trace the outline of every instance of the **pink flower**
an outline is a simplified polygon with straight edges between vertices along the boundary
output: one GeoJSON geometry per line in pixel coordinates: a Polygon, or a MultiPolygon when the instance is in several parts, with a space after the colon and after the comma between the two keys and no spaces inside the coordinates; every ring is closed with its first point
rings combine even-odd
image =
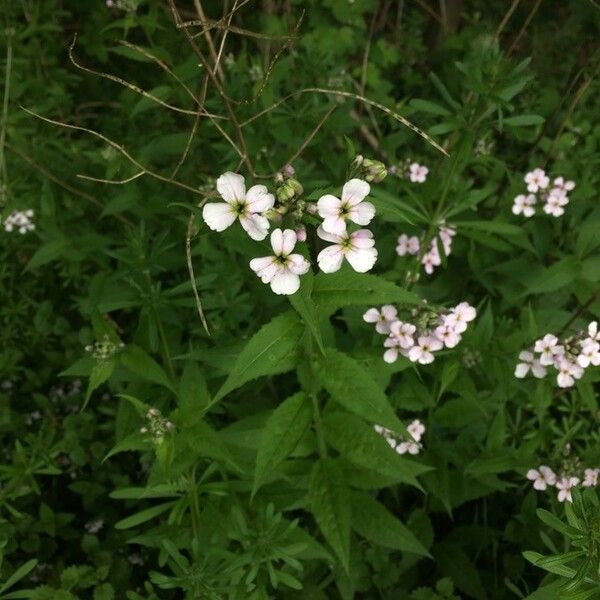
{"type": "Polygon", "coordinates": [[[588,487],[595,487],[598,482],[598,478],[600,474],[600,468],[587,468],[584,472],[584,479],[581,486],[588,487]]]}
{"type": "Polygon", "coordinates": [[[569,201],[565,194],[557,194],[551,193],[547,198],[544,206],[543,207],[544,212],[553,216],[558,217],[564,214],[564,210],[563,206],[567,205],[569,201]]]}
{"type": "Polygon", "coordinates": [[[516,215],[523,214],[523,216],[529,218],[535,214],[535,209],[534,207],[537,201],[535,195],[531,194],[523,195],[522,194],[515,197],[513,206],[511,211],[516,215]]]}
{"type": "Polygon", "coordinates": [[[565,181],[563,177],[559,177],[554,179],[553,186],[558,189],[564,190],[566,192],[573,190],[575,187],[575,182],[571,181],[565,181]]]}
{"type": "Polygon", "coordinates": [[[549,486],[556,484],[556,475],[548,466],[542,465],[537,469],[530,469],[527,473],[526,478],[534,482],[533,485],[534,489],[540,491],[544,490],[549,486]]]}
{"type": "Polygon", "coordinates": [[[535,168],[532,172],[527,173],[524,178],[524,180],[527,184],[527,191],[534,193],[547,187],[549,183],[549,179],[543,170],[539,168],[535,168]]]}
{"type": "Polygon", "coordinates": [[[467,323],[475,319],[476,317],[476,309],[468,304],[467,302],[462,302],[452,309],[450,313],[444,317],[442,325],[453,327],[455,332],[459,334],[467,330],[467,323]]]}
{"type": "Polygon", "coordinates": [[[556,482],[556,487],[559,491],[557,497],[559,502],[563,502],[565,501],[572,502],[571,489],[579,484],[579,478],[575,477],[564,477],[556,482]]]}
{"type": "Polygon", "coordinates": [[[408,433],[413,437],[416,442],[420,442],[422,437],[426,430],[425,426],[423,424],[419,419],[415,419],[406,428],[408,433]]]}
{"type": "Polygon", "coordinates": [[[372,308],[366,311],[363,316],[363,320],[368,323],[376,323],[376,331],[381,334],[389,334],[391,325],[397,320],[397,311],[395,307],[391,305],[386,305],[381,307],[381,310],[377,310],[376,308],[372,308]]]}
{"type": "Polygon", "coordinates": [[[435,336],[443,343],[445,347],[450,348],[455,348],[461,340],[460,334],[458,334],[453,326],[448,324],[449,325],[441,325],[437,327],[434,331],[435,336]]]}
{"type": "Polygon", "coordinates": [[[530,370],[536,378],[543,378],[546,374],[546,369],[541,364],[539,360],[535,357],[533,353],[527,350],[525,350],[519,353],[519,360],[523,361],[517,364],[515,371],[515,377],[520,378],[524,378],[530,370]]]}
{"type": "Polygon", "coordinates": [[[427,274],[432,274],[435,269],[435,267],[441,265],[441,258],[437,249],[437,246],[434,244],[429,252],[426,253],[422,258],[421,262],[423,265],[424,269],[427,274]]]}
{"type": "Polygon", "coordinates": [[[373,234],[368,230],[362,229],[350,234],[346,233],[342,235],[332,234],[319,227],[316,234],[323,240],[333,242],[333,245],[329,246],[320,252],[317,258],[319,266],[323,272],[328,273],[336,272],[341,268],[344,257],[355,271],[362,273],[369,271],[374,265],[378,254],[374,246],[373,234]]]}
{"type": "Polygon", "coordinates": [[[292,254],[297,240],[296,233],[290,229],[283,230],[275,229],[271,235],[271,245],[275,255],[252,259],[249,266],[261,279],[265,283],[269,283],[274,293],[281,295],[289,295],[294,293],[299,289],[300,283],[299,276],[305,274],[310,269],[310,264],[301,254],[292,254]]]}
{"type": "Polygon", "coordinates": [[[268,233],[269,223],[264,213],[274,206],[274,195],[269,193],[264,185],[254,185],[246,192],[243,176],[232,172],[226,172],[217,179],[217,190],[225,202],[221,203],[209,203],[204,206],[202,214],[204,220],[211,229],[219,232],[223,231],[233,224],[235,220],[239,218],[240,223],[252,239],[259,241],[265,239],[268,233]]]}
{"type": "Polygon", "coordinates": [[[437,351],[443,348],[442,342],[436,338],[431,336],[420,336],[418,339],[417,344],[409,350],[408,357],[412,362],[417,362],[420,364],[431,364],[434,360],[433,352],[437,351]]]}
{"type": "Polygon", "coordinates": [[[401,234],[398,238],[397,242],[396,251],[399,256],[403,256],[406,254],[417,255],[419,251],[420,244],[419,243],[419,239],[415,236],[408,237],[406,234],[401,234]]]}
{"type": "Polygon", "coordinates": [[[542,339],[535,342],[534,351],[541,354],[540,359],[540,364],[546,366],[554,364],[556,360],[564,354],[564,347],[558,344],[558,339],[553,334],[547,334],[542,339]]]}
{"type": "Polygon", "coordinates": [[[583,374],[583,368],[576,363],[563,359],[556,365],[559,372],[557,379],[558,387],[565,388],[570,387],[574,385],[576,379],[580,379],[583,374]]]}
{"type": "Polygon", "coordinates": [[[577,362],[581,367],[586,368],[591,364],[595,366],[600,365],[600,344],[591,339],[587,339],[582,342],[581,351],[577,358],[577,362]]]}
{"type": "Polygon", "coordinates": [[[375,214],[375,207],[369,202],[363,201],[370,191],[370,185],[365,181],[358,179],[352,179],[343,186],[341,200],[330,194],[322,196],[317,203],[318,213],[324,220],[321,227],[325,232],[340,235],[346,233],[346,219],[362,226],[369,224],[375,214]]]}
{"type": "Polygon", "coordinates": [[[414,341],[413,336],[416,330],[415,325],[397,320],[390,325],[390,332],[391,336],[398,340],[398,343],[401,348],[408,349],[414,345],[414,341]]]}
{"type": "Polygon", "coordinates": [[[421,183],[425,182],[427,176],[429,171],[427,167],[414,162],[409,167],[409,178],[411,182],[417,183],[421,183]]]}
{"type": "Polygon", "coordinates": [[[396,452],[401,455],[408,453],[412,455],[417,455],[420,449],[420,445],[416,442],[412,441],[404,441],[399,443],[396,447],[396,452]]]}

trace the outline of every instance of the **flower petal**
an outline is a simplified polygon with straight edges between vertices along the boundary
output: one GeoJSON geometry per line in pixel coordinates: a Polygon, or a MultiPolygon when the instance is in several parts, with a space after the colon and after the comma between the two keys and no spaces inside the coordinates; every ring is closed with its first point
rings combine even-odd
{"type": "Polygon", "coordinates": [[[319,215],[323,218],[332,217],[336,217],[340,214],[341,208],[341,200],[334,196],[330,194],[326,194],[320,198],[317,203],[317,210],[319,215]]]}
{"type": "Polygon", "coordinates": [[[373,204],[365,201],[358,204],[351,208],[348,214],[348,218],[355,223],[362,226],[369,224],[375,215],[376,210],[373,204]]]}
{"type": "Polygon", "coordinates": [[[365,181],[357,178],[349,180],[343,187],[341,198],[343,202],[348,203],[351,207],[363,201],[370,191],[370,185],[365,181]]]}
{"type": "Polygon", "coordinates": [[[276,262],[275,257],[271,256],[263,257],[252,259],[249,264],[251,269],[260,277],[263,283],[270,283],[272,279],[280,268],[280,264],[276,262]]]}
{"type": "Polygon", "coordinates": [[[310,268],[310,262],[303,256],[299,254],[292,254],[287,257],[288,261],[287,266],[288,270],[297,275],[302,275],[308,272],[310,268]]]}
{"type": "Polygon", "coordinates": [[[269,221],[263,216],[256,213],[245,216],[240,216],[240,223],[244,229],[252,239],[259,241],[263,240],[267,237],[269,226],[269,221]]]}
{"type": "Polygon", "coordinates": [[[346,258],[354,270],[360,273],[368,272],[374,265],[377,259],[378,251],[374,248],[368,248],[366,249],[351,249],[346,254],[346,258]]]}
{"type": "Polygon", "coordinates": [[[284,256],[287,256],[292,253],[295,246],[297,240],[297,236],[295,231],[291,229],[286,229],[283,231],[282,250],[281,254],[284,256]]]}
{"type": "Polygon", "coordinates": [[[317,258],[318,265],[323,272],[328,273],[332,273],[338,271],[341,267],[344,255],[341,246],[337,245],[333,245],[326,248],[320,252],[317,258]]]}
{"type": "Polygon", "coordinates": [[[250,188],[246,194],[246,199],[249,212],[254,213],[262,213],[268,210],[274,206],[275,200],[274,195],[268,192],[267,187],[263,185],[255,185],[250,188]]]}
{"type": "Polygon", "coordinates": [[[232,225],[236,218],[236,215],[229,204],[225,203],[208,203],[203,208],[202,215],[204,220],[210,229],[219,232],[223,231],[231,225],[232,225]]]}
{"type": "Polygon", "coordinates": [[[281,295],[288,295],[293,294],[300,288],[300,281],[299,276],[289,271],[282,270],[275,274],[275,275],[271,281],[271,287],[274,293],[281,295]]]}
{"type": "Polygon", "coordinates": [[[217,179],[216,185],[219,193],[226,202],[231,203],[244,200],[246,195],[245,185],[243,176],[232,172],[226,172],[217,179]]]}
{"type": "Polygon", "coordinates": [[[340,235],[330,233],[324,230],[322,226],[319,226],[317,230],[317,235],[320,239],[337,244],[340,244],[344,239],[344,237],[340,235]]]}
{"type": "Polygon", "coordinates": [[[359,249],[372,248],[375,244],[371,230],[361,229],[351,234],[351,238],[352,246],[359,249]]]}
{"type": "Polygon", "coordinates": [[[329,217],[325,218],[321,226],[324,231],[336,235],[342,235],[346,233],[346,224],[345,219],[341,216],[336,216],[334,217],[329,217]]]}

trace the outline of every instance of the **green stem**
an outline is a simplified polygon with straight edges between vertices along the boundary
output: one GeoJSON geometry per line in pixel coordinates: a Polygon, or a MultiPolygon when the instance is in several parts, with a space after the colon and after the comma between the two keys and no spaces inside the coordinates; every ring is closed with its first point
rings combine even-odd
{"type": "MultiPolygon", "coordinates": [[[[7,44],[6,65],[4,87],[3,107],[2,114],[2,121],[0,129],[0,175],[1,177],[0,186],[7,185],[7,172],[5,158],[5,144],[10,92],[10,86],[12,66],[12,49],[11,36],[7,28],[7,44]]],[[[0,201],[2,196],[0,188],[0,201]]]]}
{"type": "Polygon", "coordinates": [[[200,511],[197,488],[195,476],[195,472],[196,468],[194,467],[190,480],[189,499],[190,512],[193,536],[194,540],[199,540],[199,535],[200,511]]]}
{"type": "Polygon", "coordinates": [[[317,442],[319,454],[321,458],[327,458],[327,450],[323,430],[322,424],[319,404],[319,400],[316,393],[312,393],[310,394],[313,406],[314,416],[314,420],[315,430],[317,438],[317,442]]]}

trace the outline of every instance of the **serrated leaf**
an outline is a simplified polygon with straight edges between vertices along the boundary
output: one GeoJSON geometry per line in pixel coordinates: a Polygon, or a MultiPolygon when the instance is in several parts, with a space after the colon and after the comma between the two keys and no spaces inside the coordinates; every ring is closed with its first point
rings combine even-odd
{"type": "Polygon", "coordinates": [[[320,317],[312,297],[313,282],[314,278],[310,270],[305,276],[301,278],[301,286],[297,293],[293,294],[289,298],[291,304],[301,317],[314,339],[321,353],[324,353],[324,347],[319,322],[320,317]]]}
{"type": "Polygon", "coordinates": [[[120,356],[121,364],[143,380],[152,382],[163,386],[173,391],[173,387],[167,375],[160,365],[143,350],[139,347],[134,345],[128,345],[123,351],[120,356]]]}
{"type": "Polygon", "coordinates": [[[136,526],[155,518],[170,509],[176,504],[173,500],[165,503],[161,504],[145,509],[117,522],[114,526],[117,529],[128,529],[136,526]]]}
{"type": "Polygon", "coordinates": [[[90,374],[87,388],[84,401],[83,409],[86,407],[90,398],[92,393],[99,387],[108,380],[114,371],[115,363],[114,359],[108,359],[108,360],[97,362],[93,367],[90,374]]]}

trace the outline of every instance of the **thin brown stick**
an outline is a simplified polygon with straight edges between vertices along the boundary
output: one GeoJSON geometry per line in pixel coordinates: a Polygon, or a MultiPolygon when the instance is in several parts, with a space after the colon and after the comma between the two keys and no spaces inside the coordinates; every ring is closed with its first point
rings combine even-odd
{"type": "Polygon", "coordinates": [[[230,30],[231,20],[238,4],[238,0],[235,0],[233,8],[231,12],[230,11],[230,16],[227,22],[227,26],[224,31],[223,36],[221,40],[216,60],[216,63],[213,69],[213,75],[219,66],[224,49],[227,36],[230,30]]]}
{"type": "Polygon", "coordinates": [[[541,4],[542,0],[536,0],[535,4],[531,10],[515,39],[507,51],[507,55],[510,55],[514,51],[518,44],[521,38],[524,34],[527,28],[533,19],[539,8],[541,4]]]}
{"type": "Polygon", "coordinates": [[[191,239],[194,233],[194,213],[191,213],[188,222],[185,247],[186,245],[186,260],[190,279],[195,299],[197,310],[204,329],[209,336],[211,335],[208,326],[203,310],[201,301],[195,280],[195,276],[191,252],[191,239]]]}
{"type": "Polygon", "coordinates": [[[181,167],[185,161],[190,150],[193,139],[195,136],[199,123],[199,118],[197,117],[194,122],[192,129],[188,137],[184,151],[172,173],[171,172],[171,177],[175,177],[181,167]]]}
{"type": "MultiPolygon", "coordinates": [[[[206,28],[206,24],[201,21],[197,20],[181,21],[176,24],[177,29],[196,26],[200,26],[204,27],[208,30],[221,26],[225,23],[229,16],[234,14],[234,9],[218,21],[213,22],[209,22],[209,26],[206,28]]],[[[238,6],[236,10],[240,9],[251,0],[243,0],[238,6]]],[[[196,34],[197,35],[204,35],[204,29],[196,34]]]]}
{"type": "Polygon", "coordinates": [[[416,0],[417,4],[418,4],[444,28],[445,28],[445,24],[441,16],[437,14],[434,10],[429,7],[425,1],[426,0],[416,0]]]}
{"type": "MultiPolygon", "coordinates": [[[[102,209],[105,208],[103,203],[93,196],[84,191],[74,187],[59,178],[32,158],[22,152],[17,148],[13,146],[8,142],[5,142],[5,147],[42,174],[45,177],[71,193],[84,199],[102,209]]],[[[129,227],[134,227],[133,222],[118,214],[110,215],[129,227]]]]}
{"type": "Polygon", "coordinates": [[[77,174],[76,177],[86,180],[93,181],[99,183],[114,185],[123,185],[131,182],[146,174],[146,171],[142,170],[134,175],[125,179],[121,180],[113,180],[98,178],[82,174],[77,174]]]}
{"type": "MultiPolygon", "coordinates": [[[[224,75],[222,70],[219,66],[216,49],[212,36],[209,29],[204,29],[204,36],[206,40],[213,63],[214,69],[213,74],[219,77],[222,82],[224,75]]],[[[207,21],[201,0],[194,0],[194,4],[199,18],[204,28],[207,21]]]]}
{"type": "Polygon", "coordinates": [[[570,318],[561,328],[557,333],[556,336],[560,338],[561,335],[565,333],[572,324],[600,297],[600,290],[597,290],[570,318]]]}
{"type": "Polygon", "coordinates": [[[502,32],[508,23],[512,15],[520,3],[521,0],[513,0],[511,5],[505,14],[503,18],[499,24],[494,34],[494,40],[498,40],[502,32]]]}

